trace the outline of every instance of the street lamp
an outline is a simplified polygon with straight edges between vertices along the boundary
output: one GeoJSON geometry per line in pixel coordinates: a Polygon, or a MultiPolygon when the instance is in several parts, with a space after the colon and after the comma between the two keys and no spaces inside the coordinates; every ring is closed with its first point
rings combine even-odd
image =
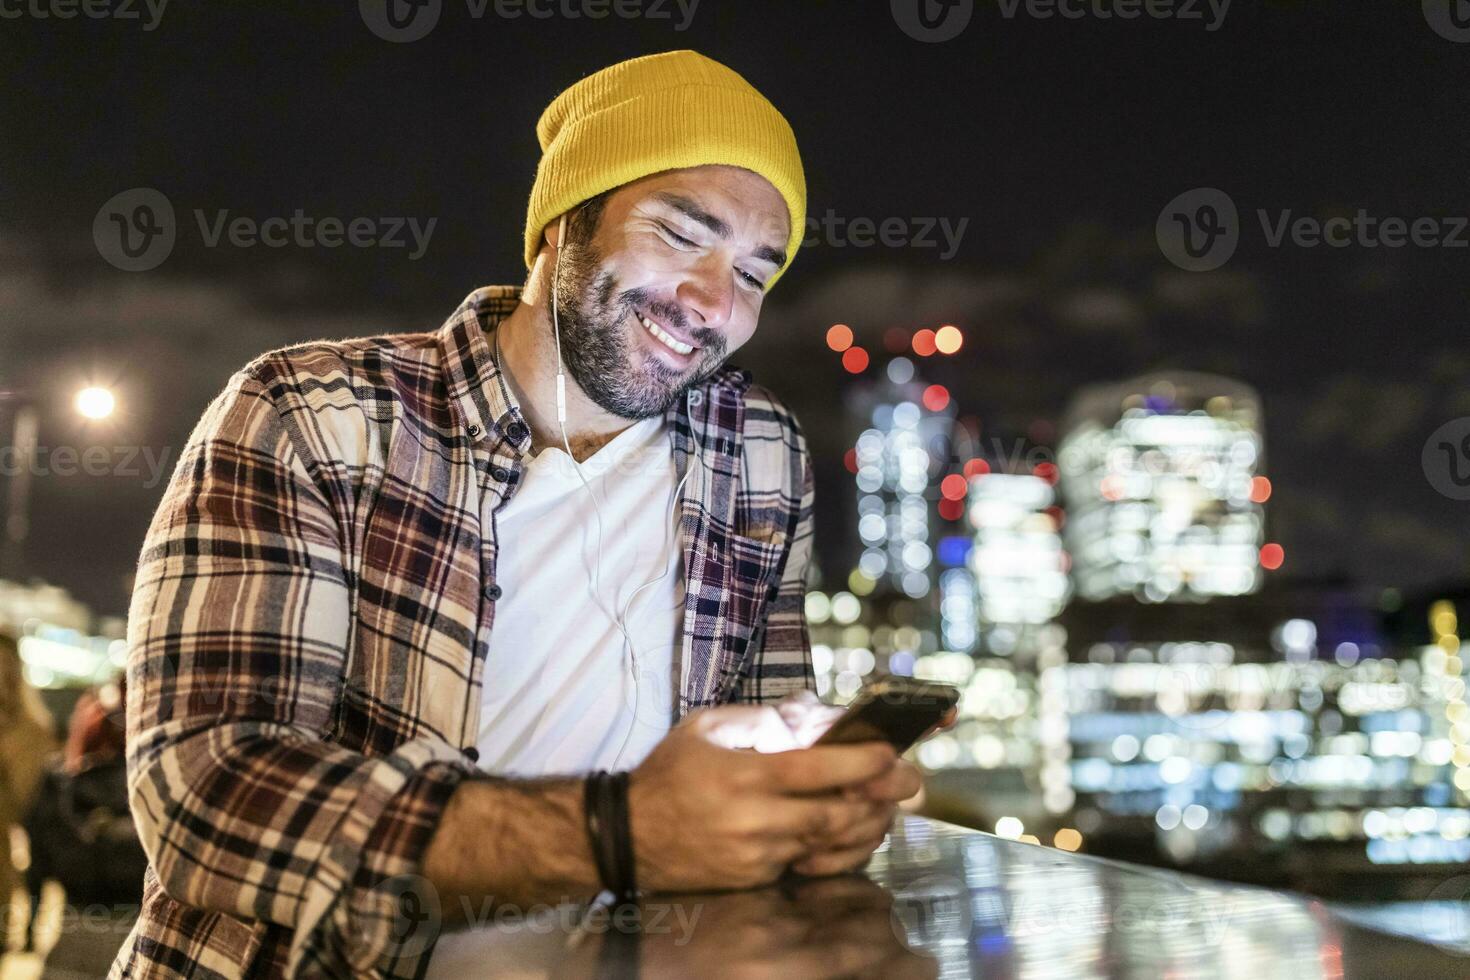
{"type": "MultiPolygon", "coordinates": [[[[18,574],[29,527],[28,509],[33,458],[36,452],[39,428],[39,416],[36,397],[30,392],[0,389],[0,404],[14,405],[9,454],[0,446],[0,470],[10,477],[6,502],[5,519],[0,529],[0,578],[18,574]]],[[[79,391],[74,399],[74,407],[83,417],[93,420],[106,419],[116,408],[116,396],[106,387],[89,386],[79,391]]]]}
{"type": "Polygon", "coordinates": [[[101,420],[111,416],[116,406],[115,395],[107,388],[93,386],[81,389],[77,394],[74,401],[75,408],[84,417],[93,420],[101,420]]]}

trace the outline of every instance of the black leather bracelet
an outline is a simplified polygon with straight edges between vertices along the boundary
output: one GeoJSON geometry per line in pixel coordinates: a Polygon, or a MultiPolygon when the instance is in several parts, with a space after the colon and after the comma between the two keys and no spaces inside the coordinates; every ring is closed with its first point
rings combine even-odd
{"type": "Polygon", "coordinates": [[[609,850],[607,845],[610,835],[608,831],[603,803],[603,783],[608,773],[600,771],[589,774],[584,781],[584,815],[589,842],[602,886],[607,889],[613,887],[610,883],[616,880],[615,870],[609,862],[609,850]]]}
{"type": "Polygon", "coordinates": [[[633,848],[629,802],[629,791],[630,774],[624,771],[614,774],[611,794],[614,806],[614,838],[617,844],[619,857],[619,880],[621,889],[617,896],[624,901],[635,901],[637,894],[635,856],[633,848]]]}
{"type": "Polygon", "coordinates": [[[633,901],[637,894],[635,864],[631,835],[628,801],[629,774],[625,772],[615,773],[596,771],[587,776],[584,783],[584,809],[588,836],[601,883],[617,902],[633,901]]]}
{"type": "Polygon", "coordinates": [[[611,873],[606,884],[616,901],[620,902],[626,899],[627,889],[620,832],[619,806],[617,800],[617,775],[612,773],[603,773],[602,777],[600,801],[600,808],[604,848],[611,873]]]}

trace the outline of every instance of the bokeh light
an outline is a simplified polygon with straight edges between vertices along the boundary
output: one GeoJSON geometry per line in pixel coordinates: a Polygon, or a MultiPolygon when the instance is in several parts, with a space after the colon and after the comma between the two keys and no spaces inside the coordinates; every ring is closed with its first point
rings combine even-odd
{"type": "Polygon", "coordinates": [[[963,341],[962,332],[956,327],[952,325],[944,325],[935,332],[934,339],[937,352],[945,354],[953,354],[961,348],[963,341]]]}
{"type": "Polygon", "coordinates": [[[850,327],[845,324],[838,323],[831,325],[826,334],[826,342],[831,351],[842,352],[850,348],[853,343],[853,333],[850,327]]]}
{"type": "Polygon", "coordinates": [[[109,417],[116,409],[116,399],[111,391],[102,387],[91,386],[84,388],[77,393],[74,404],[77,411],[87,419],[100,420],[109,417]]]}

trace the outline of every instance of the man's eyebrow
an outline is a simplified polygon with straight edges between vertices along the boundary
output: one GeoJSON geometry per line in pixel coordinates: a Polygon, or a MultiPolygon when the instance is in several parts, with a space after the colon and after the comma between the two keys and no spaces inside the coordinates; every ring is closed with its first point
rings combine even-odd
{"type": "MultiPolygon", "coordinates": [[[[653,195],[655,199],[705,227],[722,240],[730,238],[731,227],[723,220],[705,210],[692,200],[684,196],[670,192],[658,192],[653,195]]],[[[786,255],[783,250],[767,245],[760,245],[752,252],[755,257],[771,262],[779,267],[785,265],[786,255]]]]}

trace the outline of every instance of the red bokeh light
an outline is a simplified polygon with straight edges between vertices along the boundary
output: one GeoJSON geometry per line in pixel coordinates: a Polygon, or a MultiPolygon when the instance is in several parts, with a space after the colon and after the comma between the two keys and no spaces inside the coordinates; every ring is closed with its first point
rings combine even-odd
{"type": "Polygon", "coordinates": [[[1251,480],[1250,500],[1255,503],[1264,503],[1270,498],[1272,491],[1272,485],[1268,478],[1261,476],[1256,476],[1251,480]]]}
{"type": "Polygon", "coordinates": [[[851,474],[856,474],[858,470],[857,453],[856,448],[848,449],[844,456],[844,466],[851,474]]]}
{"type": "Polygon", "coordinates": [[[925,388],[922,397],[923,405],[931,412],[938,412],[945,408],[950,400],[949,392],[943,385],[933,384],[925,388]]]}
{"type": "Polygon", "coordinates": [[[842,355],[842,362],[844,369],[851,373],[856,374],[860,373],[868,367],[869,361],[869,355],[863,347],[853,346],[844,351],[842,355]]]}
{"type": "Polygon", "coordinates": [[[912,349],[917,355],[925,357],[932,355],[936,352],[935,333],[932,329],[925,328],[918,331],[914,334],[912,341],[912,349]]]}
{"type": "Polygon", "coordinates": [[[1058,470],[1056,464],[1049,462],[1043,462],[1036,465],[1033,469],[1033,475],[1037,476],[1052,485],[1056,484],[1058,476],[1058,470]]]}
{"type": "Polygon", "coordinates": [[[950,521],[959,521],[964,513],[965,506],[963,501],[945,498],[938,502],[938,512],[943,519],[950,521]]]}
{"type": "Polygon", "coordinates": [[[943,497],[950,500],[963,500],[967,493],[967,479],[961,474],[949,474],[942,479],[940,489],[943,497]]]}
{"type": "Polygon", "coordinates": [[[831,326],[826,333],[826,343],[831,350],[838,352],[846,351],[853,345],[853,332],[847,325],[839,323],[831,326]]]}
{"type": "Polygon", "coordinates": [[[1280,568],[1284,561],[1284,550],[1281,545],[1274,543],[1267,543],[1260,548],[1259,558],[1261,566],[1268,570],[1275,570],[1280,568]]]}
{"type": "Polygon", "coordinates": [[[968,478],[972,478],[990,473],[991,467],[985,459],[970,459],[964,464],[963,471],[964,476],[968,478]]]}

